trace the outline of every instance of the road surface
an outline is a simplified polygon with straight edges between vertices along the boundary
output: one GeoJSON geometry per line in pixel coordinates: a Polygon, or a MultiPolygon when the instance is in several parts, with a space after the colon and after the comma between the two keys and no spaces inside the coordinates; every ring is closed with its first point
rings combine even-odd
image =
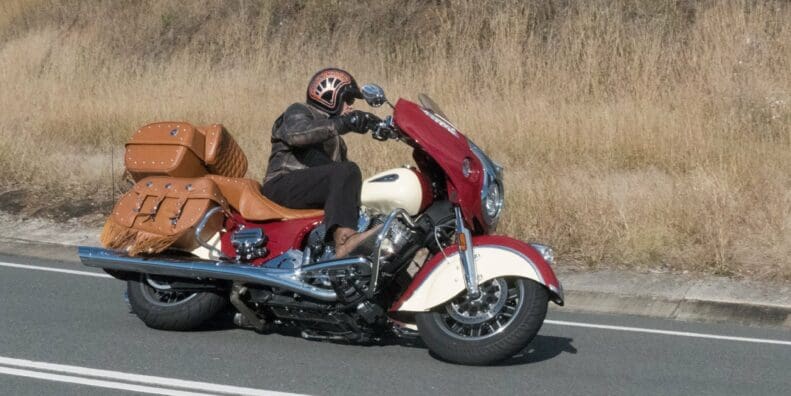
{"type": "Polygon", "coordinates": [[[423,346],[406,344],[359,346],[310,341],[286,335],[262,335],[221,322],[201,331],[182,333],[157,331],[147,328],[130,312],[122,296],[125,285],[92,268],[82,267],[69,255],[67,260],[0,256],[0,391],[9,395],[201,394],[267,394],[288,393],[322,395],[402,395],[406,394],[467,395],[545,394],[626,395],[709,394],[714,395],[791,394],[791,331],[717,324],[689,323],[638,317],[578,314],[552,309],[537,339],[519,355],[497,367],[468,367],[445,363],[431,356],[423,346]]]}

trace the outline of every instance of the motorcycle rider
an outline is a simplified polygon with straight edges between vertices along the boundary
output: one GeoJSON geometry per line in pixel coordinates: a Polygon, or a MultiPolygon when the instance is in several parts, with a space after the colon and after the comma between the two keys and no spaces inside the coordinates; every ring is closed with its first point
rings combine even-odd
{"type": "Polygon", "coordinates": [[[308,86],[306,103],[293,103],[273,124],[271,141],[272,147],[262,191],[266,197],[283,206],[296,209],[324,208],[327,236],[333,237],[337,258],[345,257],[376,232],[377,228],[360,233],[356,233],[362,184],[362,177],[358,165],[347,159],[347,147],[341,135],[351,132],[363,134],[374,127],[381,119],[370,113],[351,109],[350,104],[363,97],[354,78],[346,71],[335,68],[327,68],[319,71],[312,77],[308,86]]]}

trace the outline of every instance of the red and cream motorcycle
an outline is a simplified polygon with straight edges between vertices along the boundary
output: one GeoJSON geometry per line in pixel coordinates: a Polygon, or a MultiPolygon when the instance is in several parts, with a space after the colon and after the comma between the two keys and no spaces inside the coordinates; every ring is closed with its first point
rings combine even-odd
{"type": "Polygon", "coordinates": [[[171,330],[193,329],[227,308],[230,301],[237,323],[263,332],[295,327],[305,338],[369,343],[388,336],[418,336],[438,357],[462,364],[490,364],[510,357],[527,346],[542,326],[550,300],[563,306],[563,290],[551,267],[554,257],[549,246],[525,243],[509,237],[492,235],[503,212],[504,189],[502,169],[454,126],[432,100],[421,94],[419,104],[402,99],[392,106],[379,86],[370,84],[361,88],[367,104],[377,107],[387,103],[394,111],[370,133],[379,141],[396,140],[412,147],[416,166],[387,170],[364,181],[358,232],[382,225],[367,255],[335,259],[332,245],[326,241],[321,211],[286,209],[261,196],[259,183],[242,177],[247,170],[227,171],[240,163],[240,151],[221,125],[199,129],[185,123],[157,123],[140,129],[127,146],[126,166],[138,183],[118,202],[101,238],[106,248],[79,247],[79,255],[84,265],[101,268],[128,284],[127,295],[134,312],[150,327],[171,330]],[[223,165],[222,152],[235,152],[236,158],[223,165]]]}

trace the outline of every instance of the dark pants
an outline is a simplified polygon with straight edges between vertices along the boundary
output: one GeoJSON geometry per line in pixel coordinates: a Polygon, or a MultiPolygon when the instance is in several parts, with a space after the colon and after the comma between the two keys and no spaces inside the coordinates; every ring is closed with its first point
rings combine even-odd
{"type": "Polygon", "coordinates": [[[324,223],[329,231],[338,226],[356,229],[357,227],[362,181],[361,173],[357,165],[352,162],[338,162],[290,172],[267,182],[262,188],[262,192],[266,197],[283,206],[294,209],[324,209],[325,213],[324,223]]]}

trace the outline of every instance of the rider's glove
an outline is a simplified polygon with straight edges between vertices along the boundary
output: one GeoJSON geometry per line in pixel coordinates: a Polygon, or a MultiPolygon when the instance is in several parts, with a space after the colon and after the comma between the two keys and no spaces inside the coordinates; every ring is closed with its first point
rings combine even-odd
{"type": "Polygon", "coordinates": [[[376,115],[366,112],[358,110],[355,110],[342,115],[339,117],[340,125],[340,134],[344,134],[348,132],[354,132],[363,134],[370,130],[374,129],[381,120],[376,115]]]}

